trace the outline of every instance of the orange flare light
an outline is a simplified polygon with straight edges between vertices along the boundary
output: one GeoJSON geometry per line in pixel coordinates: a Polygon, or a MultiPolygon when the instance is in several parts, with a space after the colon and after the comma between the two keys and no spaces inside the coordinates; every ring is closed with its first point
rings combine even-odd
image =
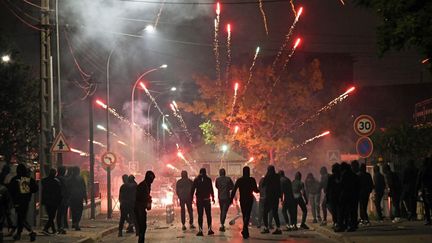
{"type": "Polygon", "coordinates": [[[234,88],[235,91],[237,91],[239,87],[239,83],[235,83],[234,88]]]}
{"type": "Polygon", "coordinates": [[[298,20],[301,15],[303,11],[303,7],[300,7],[298,11],[297,12],[296,19],[298,20]]]}
{"type": "Polygon", "coordinates": [[[216,14],[219,15],[220,15],[221,10],[220,5],[220,4],[218,1],[216,4],[216,14]]]}
{"type": "Polygon", "coordinates": [[[301,38],[297,38],[297,39],[294,45],[293,49],[296,49],[301,42],[301,38]]]}
{"type": "Polygon", "coordinates": [[[107,105],[102,102],[102,101],[98,99],[95,101],[96,103],[97,104],[103,108],[106,109],[107,107],[107,105]]]}
{"type": "Polygon", "coordinates": [[[236,134],[239,130],[240,129],[238,125],[237,124],[234,128],[234,134],[236,134]]]}
{"type": "Polygon", "coordinates": [[[230,33],[231,33],[231,24],[227,24],[227,32],[230,33]]]}

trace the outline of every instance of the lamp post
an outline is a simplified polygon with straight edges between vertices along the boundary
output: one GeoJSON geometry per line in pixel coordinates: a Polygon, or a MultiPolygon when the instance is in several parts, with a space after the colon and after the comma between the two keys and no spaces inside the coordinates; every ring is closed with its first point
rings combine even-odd
{"type": "Polygon", "coordinates": [[[141,79],[150,73],[158,70],[167,68],[167,65],[165,64],[162,65],[156,68],[151,69],[145,72],[139,76],[137,80],[136,80],[132,89],[131,100],[131,145],[132,150],[131,152],[132,160],[134,163],[135,159],[135,125],[134,118],[135,120],[134,111],[134,98],[135,90],[138,84],[140,83],[141,79]]]}

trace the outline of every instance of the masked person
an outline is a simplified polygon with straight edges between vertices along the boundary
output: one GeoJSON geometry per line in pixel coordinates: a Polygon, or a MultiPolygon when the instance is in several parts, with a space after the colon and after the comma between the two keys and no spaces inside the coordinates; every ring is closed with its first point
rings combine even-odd
{"type": "MultiPolygon", "coordinates": [[[[300,172],[295,173],[295,178],[292,184],[293,192],[295,204],[294,219],[294,224],[297,225],[297,207],[300,207],[302,211],[302,219],[300,227],[302,229],[309,229],[309,228],[306,224],[307,211],[307,207],[306,206],[308,202],[308,199],[307,194],[305,190],[304,184],[301,180],[302,176],[300,172]]],[[[295,229],[297,229],[297,226],[295,226],[295,229]]]]}
{"type": "Polygon", "coordinates": [[[359,202],[360,214],[361,224],[367,226],[371,225],[370,224],[367,212],[368,203],[369,201],[371,191],[372,192],[374,185],[373,186],[373,181],[371,175],[367,172],[366,167],[366,163],[365,165],[364,163],[360,165],[360,175],[359,173],[360,185],[359,202]]]}
{"type": "Polygon", "coordinates": [[[279,171],[279,172],[281,187],[282,196],[283,196],[282,214],[284,218],[286,225],[286,230],[288,231],[293,229],[294,227],[294,221],[293,223],[294,215],[294,209],[295,205],[293,192],[292,189],[292,184],[291,180],[287,177],[286,178],[285,174],[283,170],[279,171]]]}
{"type": "Polygon", "coordinates": [[[214,233],[212,229],[212,224],[211,207],[210,198],[214,204],[215,203],[214,196],[213,188],[211,179],[207,176],[205,168],[201,168],[198,176],[194,179],[193,183],[192,192],[192,196],[196,192],[195,197],[196,195],[196,202],[198,214],[198,220],[199,230],[196,236],[203,236],[203,213],[205,210],[207,220],[208,230],[208,235],[213,235],[214,233]]]}
{"type": "Polygon", "coordinates": [[[341,191],[341,171],[340,164],[336,163],[332,165],[332,173],[329,177],[326,190],[327,194],[326,193],[327,198],[326,200],[329,210],[332,215],[333,223],[333,228],[335,229],[339,226],[338,217],[339,213],[340,213],[338,204],[340,199],[341,191]]]}
{"type": "Polygon", "coordinates": [[[311,203],[311,209],[313,217],[313,223],[318,223],[316,222],[321,221],[320,212],[320,207],[321,187],[319,181],[316,180],[312,173],[308,173],[306,177],[305,184],[305,189],[309,199],[311,203]]]}
{"type": "Polygon", "coordinates": [[[83,203],[87,204],[87,195],[86,186],[85,182],[83,178],[80,174],[80,167],[71,167],[71,177],[69,182],[70,202],[70,206],[72,218],[72,227],[77,231],[81,230],[80,226],[80,222],[82,217],[83,209],[83,203]]]}
{"type": "Polygon", "coordinates": [[[401,198],[406,211],[408,214],[408,220],[416,220],[417,217],[416,212],[416,196],[417,198],[416,190],[416,186],[418,171],[414,164],[414,160],[409,160],[407,166],[404,170],[403,172],[402,185],[402,193],[401,198]]]}
{"type": "Polygon", "coordinates": [[[280,226],[280,222],[278,214],[278,209],[279,201],[281,197],[280,179],[278,173],[277,175],[274,166],[269,166],[263,182],[263,187],[265,187],[266,192],[266,197],[264,207],[264,213],[263,217],[264,221],[264,225],[265,227],[261,233],[266,234],[264,233],[269,233],[269,228],[268,212],[272,212],[276,225],[276,229],[272,234],[281,234],[280,226]]]}
{"type": "Polygon", "coordinates": [[[145,234],[147,227],[147,211],[151,209],[152,200],[151,195],[151,185],[155,178],[155,174],[151,171],[147,171],[144,179],[136,188],[135,212],[136,222],[136,226],[137,228],[136,233],[138,236],[138,243],[145,243],[145,234]]]}
{"type": "Polygon", "coordinates": [[[396,173],[392,171],[389,164],[385,164],[383,168],[386,183],[388,190],[388,194],[391,199],[394,216],[393,220],[392,221],[393,223],[397,223],[401,222],[401,215],[400,204],[402,185],[399,177],[396,173]]]}
{"type": "Polygon", "coordinates": [[[121,237],[123,236],[122,232],[123,230],[124,222],[128,220],[130,227],[128,227],[128,232],[133,232],[133,226],[135,219],[133,211],[134,211],[135,196],[136,190],[136,184],[132,183],[129,176],[125,174],[125,175],[122,176],[123,184],[120,188],[119,192],[120,212],[120,216],[118,236],[121,237]],[[129,230],[132,229],[132,231],[129,230]]]}
{"type": "Polygon", "coordinates": [[[193,182],[189,177],[188,179],[188,175],[187,171],[183,170],[181,173],[181,179],[179,179],[176,183],[176,193],[178,197],[180,202],[181,211],[181,215],[182,231],[186,230],[185,221],[186,223],[186,212],[185,208],[187,208],[189,219],[190,230],[191,229],[195,229],[195,226],[193,224],[193,217],[192,200],[191,189],[192,191],[193,182]]]}
{"type": "Polygon", "coordinates": [[[243,229],[241,233],[244,239],[249,238],[249,232],[248,227],[252,209],[255,198],[252,192],[259,193],[256,182],[255,178],[250,177],[250,169],[247,165],[243,169],[243,176],[237,179],[231,194],[230,201],[231,203],[235,196],[237,189],[239,189],[240,195],[240,205],[242,213],[243,219],[243,229]]]}
{"type": "Polygon", "coordinates": [[[230,193],[234,186],[232,179],[226,175],[225,169],[221,168],[219,171],[219,176],[216,180],[215,182],[215,186],[218,190],[218,197],[220,208],[221,213],[220,214],[220,221],[221,225],[219,230],[222,232],[225,232],[225,227],[224,225],[230,203],[230,193]]]}
{"type": "Polygon", "coordinates": [[[9,190],[12,197],[16,213],[17,213],[17,231],[13,238],[16,240],[20,240],[23,227],[26,227],[30,232],[30,241],[35,241],[36,237],[36,233],[32,229],[30,225],[27,221],[27,215],[32,194],[38,192],[38,186],[33,178],[31,178],[27,169],[24,164],[19,164],[16,169],[17,175],[13,177],[10,183],[9,190]]]}
{"type": "Polygon", "coordinates": [[[61,198],[62,199],[59,204],[57,211],[56,219],[57,223],[58,231],[59,234],[66,234],[65,228],[67,227],[67,211],[70,197],[67,184],[68,182],[66,175],[66,167],[62,166],[61,165],[58,169],[57,175],[56,179],[58,180],[60,184],[61,198]]]}
{"type": "Polygon", "coordinates": [[[323,199],[321,205],[323,215],[323,219],[321,223],[322,226],[327,225],[327,187],[328,183],[329,175],[327,171],[327,168],[323,166],[320,170],[321,179],[320,182],[320,188],[322,189],[323,195],[323,199]]]}
{"type": "Polygon", "coordinates": [[[383,216],[381,204],[384,193],[386,186],[385,179],[383,175],[382,175],[380,171],[380,167],[378,165],[374,165],[374,169],[373,167],[374,173],[373,179],[374,183],[374,203],[378,221],[383,221],[383,216]]]}
{"type": "Polygon", "coordinates": [[[54,169],[50,169],[48,176],[41,181],[42,187],[42,199],[41,201],[44,206],[46,211],[48,215],[48,220],[43,229],[43,233],[47,235],[50,233],[48,231],[51,227],[53,235],[56,232],[55,225],[54,221],[56,214],[58,208],[62,200],[61,185],[59,179],[56,178],[57,171],[54,169]]]}

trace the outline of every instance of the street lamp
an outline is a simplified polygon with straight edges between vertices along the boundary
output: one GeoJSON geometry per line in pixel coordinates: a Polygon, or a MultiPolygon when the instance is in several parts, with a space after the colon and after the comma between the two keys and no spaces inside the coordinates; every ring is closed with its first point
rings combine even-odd
{"type": "Polygon", "coordinates": [[[10,55],[6,55],[8,54],[4,55],[1,57],[1,62],[4,63],[9,63],[11,60],[10,55]]]}
{"type": "MultiPolygon", "coordinates": [[[[137,80],[136,80],[132,89],[131,100],[131,130],[132,158],[133,163],[135,160],[135,125],[134,118],[135,120],[134,113],[134,98],[135,90],[137,86],[145,76],[151,73],[160,69],[165,69],[167,68],[167,64],[164,64],[156,68],[151,69],[145,72],[139,76],[137,80]]],[[[148,90],[145,91],[148,92],[148,90]]],[[[144,87],[146,90],[145,86],[144,87]]]]}
{"type": "Polygon", "coordinates": [[[154,33],[155,31],[155,27],[152,25],[147,25],[144,30],[149,33],[154,33]]]}

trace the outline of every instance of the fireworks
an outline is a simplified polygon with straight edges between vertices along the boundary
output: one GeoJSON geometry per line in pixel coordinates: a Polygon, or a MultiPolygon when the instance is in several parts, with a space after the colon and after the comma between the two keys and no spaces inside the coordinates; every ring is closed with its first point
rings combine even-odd
{"type": "Polygon", "coordinates": [[[245,87],[244,86],[244,91],[245,93],[248,86],[252,79],[253,73],[253,69],[255,65],[258,55],[260,51],[260,47],[258,46],[256,49],[254,57],[251,65],[249,69],[249,73],[248,82],[247,80],[245,87]]]}
{"type": "Polygon", "coordinates": [[[263,1],[261,0],[259,0],[259,7],[263,20],[265,31],[267,36],[269,33],[267,22],[267,18],[264,10],[263,4],[263,1]]]}
{"type": "Polygon", "coordinates": [[[71,152],[76,153],[77,153],[81,156],[85,157],[89,157],[89,154],[83,151],[73,148],[71,148],[71,152]]]}
{"type": "Polygon", "coordinates": [[[344,4],[345,6],[345,4],[344,0],[339,0],[343,6],[344,4]]]}
{"type": "Polygon", "coordinates": [[[174,101],[172,101],[172,103],[170,105],[171,108],[175,117],[178,119],[188,138],[189,141],[192,145],[192,137],[190,133],[187,128],[187,126],[181,114],[179,109],[178,108],[177,103],[174,101]]]}
{"type": "MultiPolygon", "coordinates": [[[[230,117],[232,117],[234,112],[235,104],[236,106],[237,96],[239,85],[239,84],[237,81],[234,85],[234,91],[233,102],[231,108],[231,112],[229,116],[230,117]]],[[[228,126],[229,127],[230,125],[230,120],[228,126]]]]}
{"type": "Polygon", "coordinates": [[[294,21],[285,37],[285,39],[278,53],[277,54],[275,59],[272,65],[272,67],[274,70],[280,57],[288,44],[290,38],[301,15],[303,11],[303,7],[300,7],[298,11],[294,20],[294,21]]]}
{"type": "Polygon", "coordinates": [[[227,24],[227,57],[226,72],[226,76],[225,83],[228,84],[230,69],[232,57],[231,56],[231,24],[227,24]]]}
{"type": "Polygon", "coordinates": [[[172,165],[173,164],[167,164],[166,167],[171,169],[175,171],[176,172],[180,172],[180,170],[172,165]]]}
{"type": "Polygon", "coordinates": [[[160,18],[162,12],[165,4],[166,0],[164,0],[162,3],[156,18],[154,26],[154,29],[156,29],[160,18]]]}
{"type": "Polygon", "coordinates": [[[294,0],[290,0],[290,4],[293,12],[295,14],[293,15],[297,15],[293,1],[294,0]]]}
{"type": "Polygon", "coordinates": [[[150,94],[149,90],[148,90],[143,82],[140,82],[139,85],[143,88],[145,92],[149,97],[154,105],[157,109],[161,115],[164,115],[162,111],[156,101],[154,97],[150,94]]]}
{"type": "Polygon", "coordinates": [[[254,157],[250,157],[248,161],[243,165],[246,166],[254,161],[254,157]]]}
{"type": "Polygon", "coordinates": [[[330,131],[326,131],[322,133],[306,140],[302,143],[291,148],[288,152],[288,153],[301,147],[317,139],[325,136],[330,134],[330,131]]]}
{"type": "Polygon", "coordinates": [[[190,167],[192,171],[196,173],[197,172],[195,168],[192,165],[184,156],[180,149],[178,149],[177,156],[181,159],[190,167]]]}
{"type": "Polygon", "coordinates": [[[124,142],[120,140],[117,141],[117,142],[122,145],[125,146],[126,146],[128,145],[124,142]]]}
{"type": "Polygon", "coordinates": [[[219,41],[218,37],[219,33],[220,17],[221,7],[220,9],[220,4],[218,1],[216,4],[216,17],[214,21],[214,50],[216,65],[216,72],[218,84],[220,84],[221,78],[220,62],[219,45],[219,41]]]}
{"type": "Polygon", "coordinates": [[[301,42],[301,38],[297,38],[297,39],[291,50],[291,51],[284,63],[283,68],[282,66],[281,72],[276,80],[274,81],[273,86],[274,88],[278,82],[279,82],[283,71],[285,71],[286,68],[291,58],[295,52],[296,48],[298,47],[301,42]]]}

